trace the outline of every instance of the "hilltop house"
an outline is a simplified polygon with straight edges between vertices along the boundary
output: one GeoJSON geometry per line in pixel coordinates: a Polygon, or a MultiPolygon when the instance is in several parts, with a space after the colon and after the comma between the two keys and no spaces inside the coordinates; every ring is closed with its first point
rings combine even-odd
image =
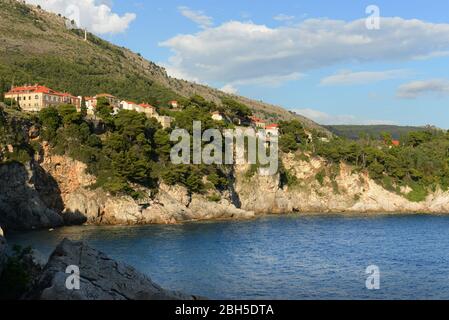
{"type": "Polygon", "coordinates": [[[156,118],[158,122],[162,125],[163,128],[169,128],[171,125],[173,119],[171,117],[165,116],[160,116],[157,112],[156,107],[153,106],[146,103],[143,103],[139,104],[129,101],[122,101],[120,104],[121,109],[126,110],[135,111],[139,113],[145,113],[147,117],[152,117],[156,118]]]}
{"type": "Polygon", "coordinates": [[[110,94],[104,93],[100,94],[98,94],[94,97],[96,101],[97,100],[101,98],[107,99],[106,100],[112,107],[117,108],[120,106],[120,99],[110,94]]]}
{"type": "Polygon", "coordinates": [[[178,109],[180,107],[178,101],[174,100],[173,101],[169,101],[168,105],[173,109],[178,109]]]}
{"type": "Polygon", "coordinates": [[[279,125],[277,124],[270,124],[265,127],[266,134],[268,137],[275,136],[279,136],[279,125]]]}
{"type": "Polygon", "coordinates": [[[254,127],[262,129],[265,129],[266,125],[266,122],[258,117],[253,116],[250,118],[251,122],[251,123],[254,127]]]}
{"type": "Polygon", "coordinates": [[[92,97],[84,97],[84,100],[88,116],[89,115],[94,115],[94,111],[96,106],[96,100],[92,97]]]}
{"type": "Polygon", "coordinates": [[[156,116],[157,114],[156,107],[155,107],[151,105],[146,103],[143,103],[138,105],[138,112],[142,112],[146,114],[148,116],[156,116]]]}
{"type": "Polygon", "coordinates": [[[120,108],[124,110],[135,111],[139,112],[141,109],[137,103],[130,101],[121,101],[120,106],[120,108]]]}
{"type": "Polygon", "coordinates": [[[164,129],[169,128],[170,128],[173,120],[173,118],[168,116],[163,116],[157,115],[155,116],[154,116],[157,120],[162,126],[164,129]]]}
{"type": "Polygon", "coordinates": [[[212,119],[216,121],[224,121],[224,119],[225,119],[223,114],[222,113],[218,111],[214,111],[213,113],[212,111],[212,119]]]}
{"type": "Polygon", "coordinates": [[[112,108],[113,106],[114,113],[117,113],[120,109],[120,100],[114,96],[106,93],[101,93],[103,94],[97,94],[96,96],[92,97],[86,97],[84,98],[87,111],[87,114],[92,115],[94,115],[94,111],[97,106],[98,99],[103,98],[109,103],[112,108]]]}
{"type": "Polygon", "coordinates": [[[5,93],[5,98],[13,100],[25,111],[34,112],[38,112],[47,107],[65,104],[73,104],[79,111],[81,107],[81,99],[68,93],[62,93],[51,89],[47,87],[38,85],[37,84],[33,86],[29,86],[13,87],[9,92],[5,93]]]}

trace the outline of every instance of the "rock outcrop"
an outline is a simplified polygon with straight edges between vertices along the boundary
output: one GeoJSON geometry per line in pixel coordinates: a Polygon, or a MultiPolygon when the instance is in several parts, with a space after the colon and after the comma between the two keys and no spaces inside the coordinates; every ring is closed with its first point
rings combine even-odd
{"type": "Polygon", "coordinates": [[[28,165],[24,165],[17,163],[13,163],[0,165],[0,223],[5,229],[24,230],[39,228],[47,228],[59,226],[63,224],[63,220],[59,214],[58,210],[53,209],[52,206],[62,206],[60,199],[58,204],[58,196],[57,183],[34,161],[28,165]],[[48,202],[44,201],[43,193],[51,194],[53,199],[48,202]]]}
{"type": "Polygon", "coordinates": [[[98,251],[81,242],[74,242],[64,239],[53,253],[33,289],[26,295],[25,299],[52,300],[194,300],[196,297],[163,289],[146,276],[137,271],[133,267],[115,261],[98,251]],[[74,282],[67,281],[73,284],[72,291],[66,287],[67,278],[75,274],[73,270],[66,273],[71,265],[79,269],[79,290],[74,282]]]}
{"type": "Polygon", "coordinates": [[[338,168],[332,168],[324,159],[312,158],[307,161],[298,159],[290,153],[282,159],[284,167],[298,180],[294,186],[282,185],[279,174],[267,177],[256,175],[249,178],[245,175],[247,167],[242,166],[237,169],[236,190],[239,194],[243,209],[253,211],[257,214],[296,212],[311,213],[434,213],[448,214],[449,210],[449,192],[444,192],[440,190],[430,194],[424,201],[418,202],[409,201],[405,196],[387,190],[371,179],[367,173],[354,171],[352,167],[342,163],[338,168]],[[321,183],[317,180],[316,175],[321,172],[326,172],[321,183]]]}
{"type": "Polygon", "coordinates": [[[0,226],[0,274],[1,276],[4,266],[4,265],[6,262],[7,257],[6,254],[7,244],[5,239],[4,236],[2,228],[0,226]]]}
{"type": "MultiPolygon", "coordinates": [[[[109,225],[162,224],[172,224],[191,221],[226,219],[249,219],[258,214],[300,212],[369,213],[373,212],[390,213],[412,212],[427,213],[449,213],[449,192],[438,191],[431,193],[423,202],[411,202],[403,195],[385,189],[370,178],[367,173],[354,171],[349,165],[332,166],[323,159],[290,154],[283,157],[283,166],[297,181],[292,186],[282,180],[279,174],[272,176],[255,175],[248,177],[248,166],[235,166],[230,179],[230,189],[219,194],[198,195],[189,193],[183,186],[169,186],[162,183],[156,191],[138,187],[144,198],[137,200],[127,196],[113,196],[100,189],[93,190],[90,186],[96,182],[95,177],[87,173],[85,164],[65,156],[52,155],[48,146],[44,144],[44,151],[40,158],[33,161],[27,166],[12,163],[0,166],[0,181],[9,181],[0,185],[0,223],[6,228],[17,229],[50,228],[62,225],[95,224],[109,225]],[[320,180],[316,175],[323,173],[320,180]]],[[[403,187],[403,194],[411,191],[403,187]]]]}
{"type": "MultiPolygon", "coordinates": [[[[114,197],[100,189],[96,190],[89,190],[81,188],[74,192],[65,196],[66,211],[72,214],[76,212],[76,216],[85,217],[88,224],[95,224],[112,225],[121,224],[125,225],[146,224],[172,224],[181,222],[207,220],[222,219],[246,219],[254,217],[255,213],[236,208],[229,200],[224,199],[219,202],[210,202],[205,196],[195,195],[190,197],[186,189],[180,186],[170,187],[162,184],[159,189],[157,195],[138,201],[126,196],[114,197]]],[[[147,189],[146,193],[151,193],[147,189]]],[[[68,215],[64,212],[63,216],[68,215]]]]}

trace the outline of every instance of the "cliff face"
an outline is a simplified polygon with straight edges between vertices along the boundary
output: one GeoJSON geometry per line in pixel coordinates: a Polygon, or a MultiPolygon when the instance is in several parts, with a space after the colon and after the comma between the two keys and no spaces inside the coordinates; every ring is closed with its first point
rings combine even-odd
{"type": "Polygon", "coordinates": [[[63,221],[59,213],[57,208],[62,206],[62,202],[58,203],[57,194],[57,184],[37,163],[33,162],[26,166],[16,163],[0,165],[0,225],[6,229],[25,230],[37,228],[49,228],[62,225],[63,221]],[[51,200],[46,194],[52,194],[51,200]]]}
{"type": "Polygon", "coordinates": [[[342,164],[337,168],[332,168],[324,159],[314,158],[307,160],[294,155],[286,155],[282,160],[283,166],[295,179],[295,183],[287,185],[281,181],[280,175],[266,177],[257,175],[248,178],[248,166],[236,166],[234,172],[235,178],[229,191],[223,192],[219,202],[210,202],[206,195],[190,195],[184,187],[161,184],[156,194],[152,194],[152,190],[140,189],[146,196],[138,200],[125,196],[113,196],[100,189],[93,190],[89,187],[95,182],[95,177],[87,174],[85,165],[68,157],[52,155],[48,147],[44,145],[44,154],[29,165],[11,164],[0,166],[0,179],[9,183],[0,183],[0,225],[7,229],[17,229],[50,228],[55,226],[87,223],[108,225],[121,224],[125,225],[144,224],[171,224],[189,221],[228,219],[249,219],[258,214],[300,212],[323,213],[368,213],[372,212],[389,213],[445,213],[449,212],[449,192],[437,191],[429,195],[426,200],[418,203],[410,201],[398,194],[388,191],[369,178],[367,174],[354,171],[350,166],[342,164]],[[324,172],[321,179],[316,179],[319,172],[324,172]]]}
{"type": "Polygon", "coordinates": [[[398,194],[387,190],[380,186],[365,173],[356,172],[349,165],[341,164],[337,170],[324,176],[321,184],[315,176],[321,172],[329,171],[329,166],[324,159],[314,158],[307,161],[297,159],[291,154],[283,157],[283,166],[296,177],[297,183],[292,186],[282,186],[279,175],[271,177],[264,177],[256,175],[251,178],[245,177],[246,167],[240,167],[237,171],[236,190],[239,194],[243,209],[253,211],[257,214],[295,212],[320,213],[420,213],[439,213],[443,214],[449,212],[449,192],[443,192],[439,190],[429,195],[425,201],[419,202],[413,202],[398,194]]]}
{"type": "Polygon", "coordinates": [[[78,224],[82,223],[111,225],[118,224],[170,224],[187,221],[196,220],[225,219],[235,218],[240,219],[251,218],[255,214],[236,208],[226,195],[220,202],[209,202],[205,196],[199,195],[189,195],[186,189],[180,186],[168,186],[161,183],[157,194],[153,195],[151,190],[145,189],[140,190],[146,195],[143,199],[135,200],[128,196],[112,196],[100,189],[93,190],[89,187],[95,182],[95,177],[88,175],[85,170],[86,165],[65,156],[54,156],[49,152],[48,147],[44,147],[44,153],[42,165],[46,172],[58,182],[60,196],[63,206],[62,215],[66,224],[78,224]]]}

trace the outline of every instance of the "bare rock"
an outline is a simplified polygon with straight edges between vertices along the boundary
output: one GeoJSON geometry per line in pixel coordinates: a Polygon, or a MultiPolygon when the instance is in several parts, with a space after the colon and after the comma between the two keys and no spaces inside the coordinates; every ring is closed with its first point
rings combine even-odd
{"type": "Polygon", "coordinates": [[[149,278],[128,265],[114,261],[101,252],[94,249],[81,242],[75,242],[65,239],[58,246],[51,256],[42,274],[34,287],[26,297],[28,299],[57,300],[192,300],[196,297],[163,289],[149,278]],[[77,266],[79,270],[80,284],[79,290],[69,290],[66,286],[66,280],[71,275],[66,272],[68,266],[77,266]]]}
{"type": "MultiPolygon", "coordinates": [[[[15,163],[0,165],[0,198],[0,223],[5,229],[24,230],[39,228],[49,228],[59,226],[64,223],[56,208],[56,210],[45,200],[44,193],[50,193],[56,198],[58,194],[57,185],[51,183],[51,177],[45,175],[38,165],[34,163],[27,165],[15,163]],[[41,187],[45,180],[46,191],[41,187]],[[57,188],[49,190],[49,186],[57,188]]],[[[55,203],[55,198],[50,202],[55,203]]]]}
{"type": "Polygon", "coordinates": [[[237,208],[226,199],[222,199],[221,201],[217,202],[212,202],[207,199],[203,196],[199,195],[195,195],[192,197],[192,201],[189,208],[193,213],[193,218],[197,220],[206,220],[229,219],[237,219],[241,220],[254,218],[255,215],[253,211],[248,211],[237,208]]]}

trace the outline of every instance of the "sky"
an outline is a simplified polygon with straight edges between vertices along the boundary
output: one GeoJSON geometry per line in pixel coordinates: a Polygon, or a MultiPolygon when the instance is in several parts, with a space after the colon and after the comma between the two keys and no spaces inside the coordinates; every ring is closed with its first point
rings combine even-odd
{"type": "Polygon", "coordinates": [[[434,125],[449,130],[449,0],[390,1],[320,0],[310,1],[300,0],[230,0],[226,1],[208,0],[96,0],[28,0],[28,2],[75,19],[79,25],[120,46],[124,46],[165,67],[170,75],[208,85],[229,92],[272,103],[306,116],[322,124],[359,124],[434,125]]]}

